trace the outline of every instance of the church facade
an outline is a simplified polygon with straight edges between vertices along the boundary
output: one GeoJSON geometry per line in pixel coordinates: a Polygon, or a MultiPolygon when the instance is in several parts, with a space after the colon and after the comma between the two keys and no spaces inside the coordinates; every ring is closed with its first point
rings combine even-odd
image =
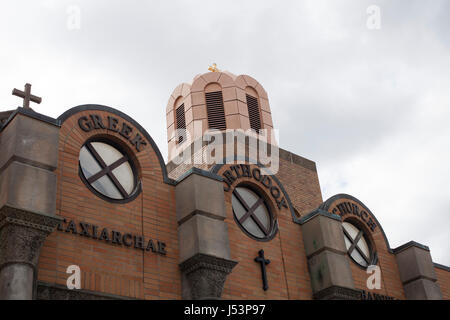
{"type": "Polygon", "coordinates": [[[343,299],[366,300],[417,299],[450,299],[450,268],[433,262],[428,246],[412,241],[397,248],[390,248],[388,238],[375,214],[355,195],[339,194],[323,200],[315,163],[277,146],[267,92],[255,78],[214,70],[197,76],[189,83],[181,83],[170,95],[166,111],[169,162],[165,162],[150,134],[136,121],[123,112],[109,106],[83,105],[69,109],[56,119],[33,111],[28,103],[42,101],[30,93],[31,86],[26,86],[24,92],[15,89],[14,94],[24,98],[24,106],[0,114],[0,299],[294,299],[343,299]]]}

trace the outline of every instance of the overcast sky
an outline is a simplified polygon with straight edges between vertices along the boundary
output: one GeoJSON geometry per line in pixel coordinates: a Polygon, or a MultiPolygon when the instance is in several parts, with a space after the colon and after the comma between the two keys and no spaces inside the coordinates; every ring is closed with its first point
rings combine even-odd
{"type": "Polygon", "coordinates": [[[429,246],[434,262],[450,265],[449,235],[450,223],[450,1],[375,1],[318,1],[229,1],[142,1],[109,1],[14,0],[0,4],[0,111],[16,108],[22,101],[10,93],[14,87],[23,90],[24,83],[31,82],[33,94],[44,97],[42,104],[31,106],[38,112],[55,117],[74,106],[90,103],[107,105],[123,111],[138,121],[151,135],[167,160],[165,108],[170,94],[179,83],[191,81],[196,74],[207,72],[208,66],[215,61],[219,68],[238,74],[249,74],[258,80],[268,92],[275,127],[280,129],[279,146],[316,162],[324,200],[337,193],[348,193],[363,201],[378,218],[393,248],[413,240],[429,246]],[[366,9],[375,4],[380,10],[379,26],[376,13],[366,9]]]}

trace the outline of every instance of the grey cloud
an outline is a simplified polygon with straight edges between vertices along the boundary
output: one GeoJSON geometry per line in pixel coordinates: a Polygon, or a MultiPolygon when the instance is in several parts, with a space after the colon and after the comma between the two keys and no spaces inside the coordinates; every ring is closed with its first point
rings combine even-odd
{"type": "Polygon", "coordinates": [[[43,96],[43,104],[35,107],[39,111],[56,117],[72,106],[85,103],[105,104],[120,109],[137,119],[149,132],[167,158],[165,107],[171,91],[181,82],[189,81],[198,73],[206,72],[209,64],[216,62],[220,68],[239,74],[251,74],[268,90],[275,127],[280,128],[280,146],[317,162],[324,198],[340,192],[353,193],[369,206],[383,225],[394,247],[412,239],[430,246],[435,261],[450,265],[448,225],[448,179],[450,174],[445,165],[450,159],[448,149],[443,146],[450,132],[447,122],[449,117],[450,45],[449,1],[136,1],[18,1],[2,4],[0,12],[0,89],[4,109],[16,107],[20,102],[9,94],[12,88],[31,82],[36,93],[43,96]],[[367,7],[374,4],[381,8],[381,29],[371,31],[366,28],[367,7]],[[68,5],[77,5],[81,10],[81,29],[69,31],[66,26],[68,5]],[[428,174],[413,174],[414,169],[428,174]],[[393,195],[380,199],[386,192],[393,195]],[[427,207],[419,197],[426,198],[427,207]]]}

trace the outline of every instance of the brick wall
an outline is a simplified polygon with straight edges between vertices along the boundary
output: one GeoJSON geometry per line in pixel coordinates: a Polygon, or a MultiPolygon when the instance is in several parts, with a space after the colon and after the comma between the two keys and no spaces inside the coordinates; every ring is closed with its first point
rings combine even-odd
{"type": "Polygon", "coordinates": [[[162,171],[157,155],[149,143],[139,152],[133,151],[128,141],[118,133],[105,129],[100,129],[87,132],[80,130],[77,121],[79,117],[95,114],[104,119],[109,115],[127,122],[116,114],[96,110],[77,113],[68,118],[62,125],[60,132],[57,177],[58,181],[57,200],[57,214],[67,219],[96,225],[101,228],[139,235],[166,243],[167,255],[162,255],[130,247],[121,246],[81,236],[72,232],[56,231],[49,236],[42,248],[38,269],[38,280],[53,283],[65,285],[67,279],[66,268],[73,264],[81,267],[82,277],[82,289],[136,298],[155,299],[181,299],[180,273],[178,267],[178,241],[174,197],[174,187],[164,183],[162,171]],[[142,183],[142,193],[134,200],[124,204],[116,204],[110,203],[93,194],[78,177],[78,161],[80,149],[87,139],[106,134],[113,137],[125,148],[129,148],[130,154],[136,154],[134,161],[137,165],[140,179],[142,183]]]}
{"type": "MultiPolygon", "coordinates": [[[[65,120],[60,131],[57,177],[57,214],[68,221],[83,222],[126,233],[141,235],[165,243],[167,254],[163,255],[100,241],[63,231],[55,231],[47,239],[42,249],[38,269],[38,280],[50,283],[65,285],[68,277],[66,270],[69,265],[78,265],[82,272],[82,289],[141,299],[181,299],[181,277],[178,265],[179,259],[174,186],[164,182],[163,173],[157,153],[149,143],[141,152],[136,152],[125,138],[114,131],[101,129],[85,132],[79,128],[77,119],[94,113],[104,119],[109,115],[127,122],[118,115],[105,111],[89,110],[74,114],[65,120]],[[110,203],[93,194],[79,178],[78,160],[80,148],[90,137],[104,135],[111,137],[131,154],[136,154],[135,160],[143,190],[134,201],[122,204],[110,203]]],[[[223,299],[312,299],[312,292],[303,241],[301,226],[293,221],[290,208],[278,207],[275,201],[268,196],[269,205],[278,222],[278,232],[272,240],[263,242],[252,239],[243,232],[234,220],[231,202],[232,189],[239,183],[248,182],[264,192],[265,188],[261,183],[250,178],[242,177],[225,193],[226,219],[230,239],[231,259],[239,262],[227,279],[223,293],[223,299]],[[254,259],[262,248],[266,256],[271,262],[267,267],[269,290],[263,291],[260,266],[254,259]]],[[[305,215],[323,203],[315,163],[280,148],[280,171],[275,175],[288,194],[297,218],[305,215]]],[[[404,294],[395,257],[388,249],[380,227],[370,234],[378,255],[382,276],[382,289],[370,291],[404,300],[404,294]]],[[[366,285],[368,274],[348,257],[356,289],[367,290],[366,285]]],[[[449,273],[443,269],[435,268],[444,299],[449,299],[449,273]]],[[[224,165],[217,174],[222,175],[231,165],[224,165]]]]}
{"type": "MultiPolygon", "coordinates": [[[[224,290],[223,297],[227,299],[312,299],[312,292],[300,225],[293,222],[291,211],[283,207],[279,209],[275,202],[268,197],[272,213],[276,216],[279,226],[278,232],[272,240],[265,242],[252,239],[243,232],[234,220],[231,202],[232,189],[225,196],[231,254],[231,258],[239,262],[233,271],[228,277],[224,290]],[[267,268],[269,290],[263,291],[260,265],[253,260],[262,248],[265,253],[265,257],[271,261],[267,268]]],[[[307,212],[319,206],[322,202],[319,183],[314,163],[302,158],[307,163],[302,165],[298,160],[294,161],[289,153],[283,152],[280,156],[280,169],[276,176],[287,191],[295,209],[299,212],[307,212]]],[[[240,183],[249,183],[264,192],[265,187],[254,179],[242,177],[233,184],[233,188],[240,183]]],[[[230,165],[225,165],[218,171],[219,176],[229,169],[230,165]]]]}
{"type": "Polygon", "coordinates": [[[447,270],[442,269],[444,268],[435,267],[435,271],[437,276],[437,281],[440,287],[442,294],[442,298],[445,300],[450,300],[450,272],[447,270]]]}
{"type": "Polygon", "coordinates": [[[329,212],[341,215],[343,220],[360,226],[368,237],[371,244],[378,256],[378,265],[381,270],[381,289],[377,289],[369,290],[366,283],[371,274],[368,274],[365,269],[360,267],[347,255],[353,276],[355,288],[380,294],[393,297],[399,299],[405,299],[403,288],[400,278],[395,255],[389,251],[388,245],[385,240],[382,229],[371,212],[367,208],[356,201],[348,198],[333,201],[329,206],[329,212]],[[350,212],[354,206],[358,206],[357,212],[365,211],[368,215],[363,219],[359,216],[350,212]],[[372,231],[367,222],[370,218],[376,226],[372,231]],[[348,209],[343,215],[338,206],[344,204],[348,204],[340,208],[348,209]]]}

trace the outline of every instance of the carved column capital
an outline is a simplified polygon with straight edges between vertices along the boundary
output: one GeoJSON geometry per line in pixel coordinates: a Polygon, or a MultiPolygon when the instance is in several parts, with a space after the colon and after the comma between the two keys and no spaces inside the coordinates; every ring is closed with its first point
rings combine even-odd
{"type": "Polygon", "coordinates": [[[61,220],[61,218],[54,216],[50,216],[29,212],[6,206],[0,208],[0,269],[6,265],[14,263],[27,264],[35,268],[37,264],[40,250],[43,243],[48,234],[50,234],[61,220]]]}
{"type": "Polygon", "coordinates": [[[225,281],[227,276],[237,264],[238,262],[203,254],[197,254],[180,264],[180,268],[189,283],[189,299],[220,299],[225,281]]]}

